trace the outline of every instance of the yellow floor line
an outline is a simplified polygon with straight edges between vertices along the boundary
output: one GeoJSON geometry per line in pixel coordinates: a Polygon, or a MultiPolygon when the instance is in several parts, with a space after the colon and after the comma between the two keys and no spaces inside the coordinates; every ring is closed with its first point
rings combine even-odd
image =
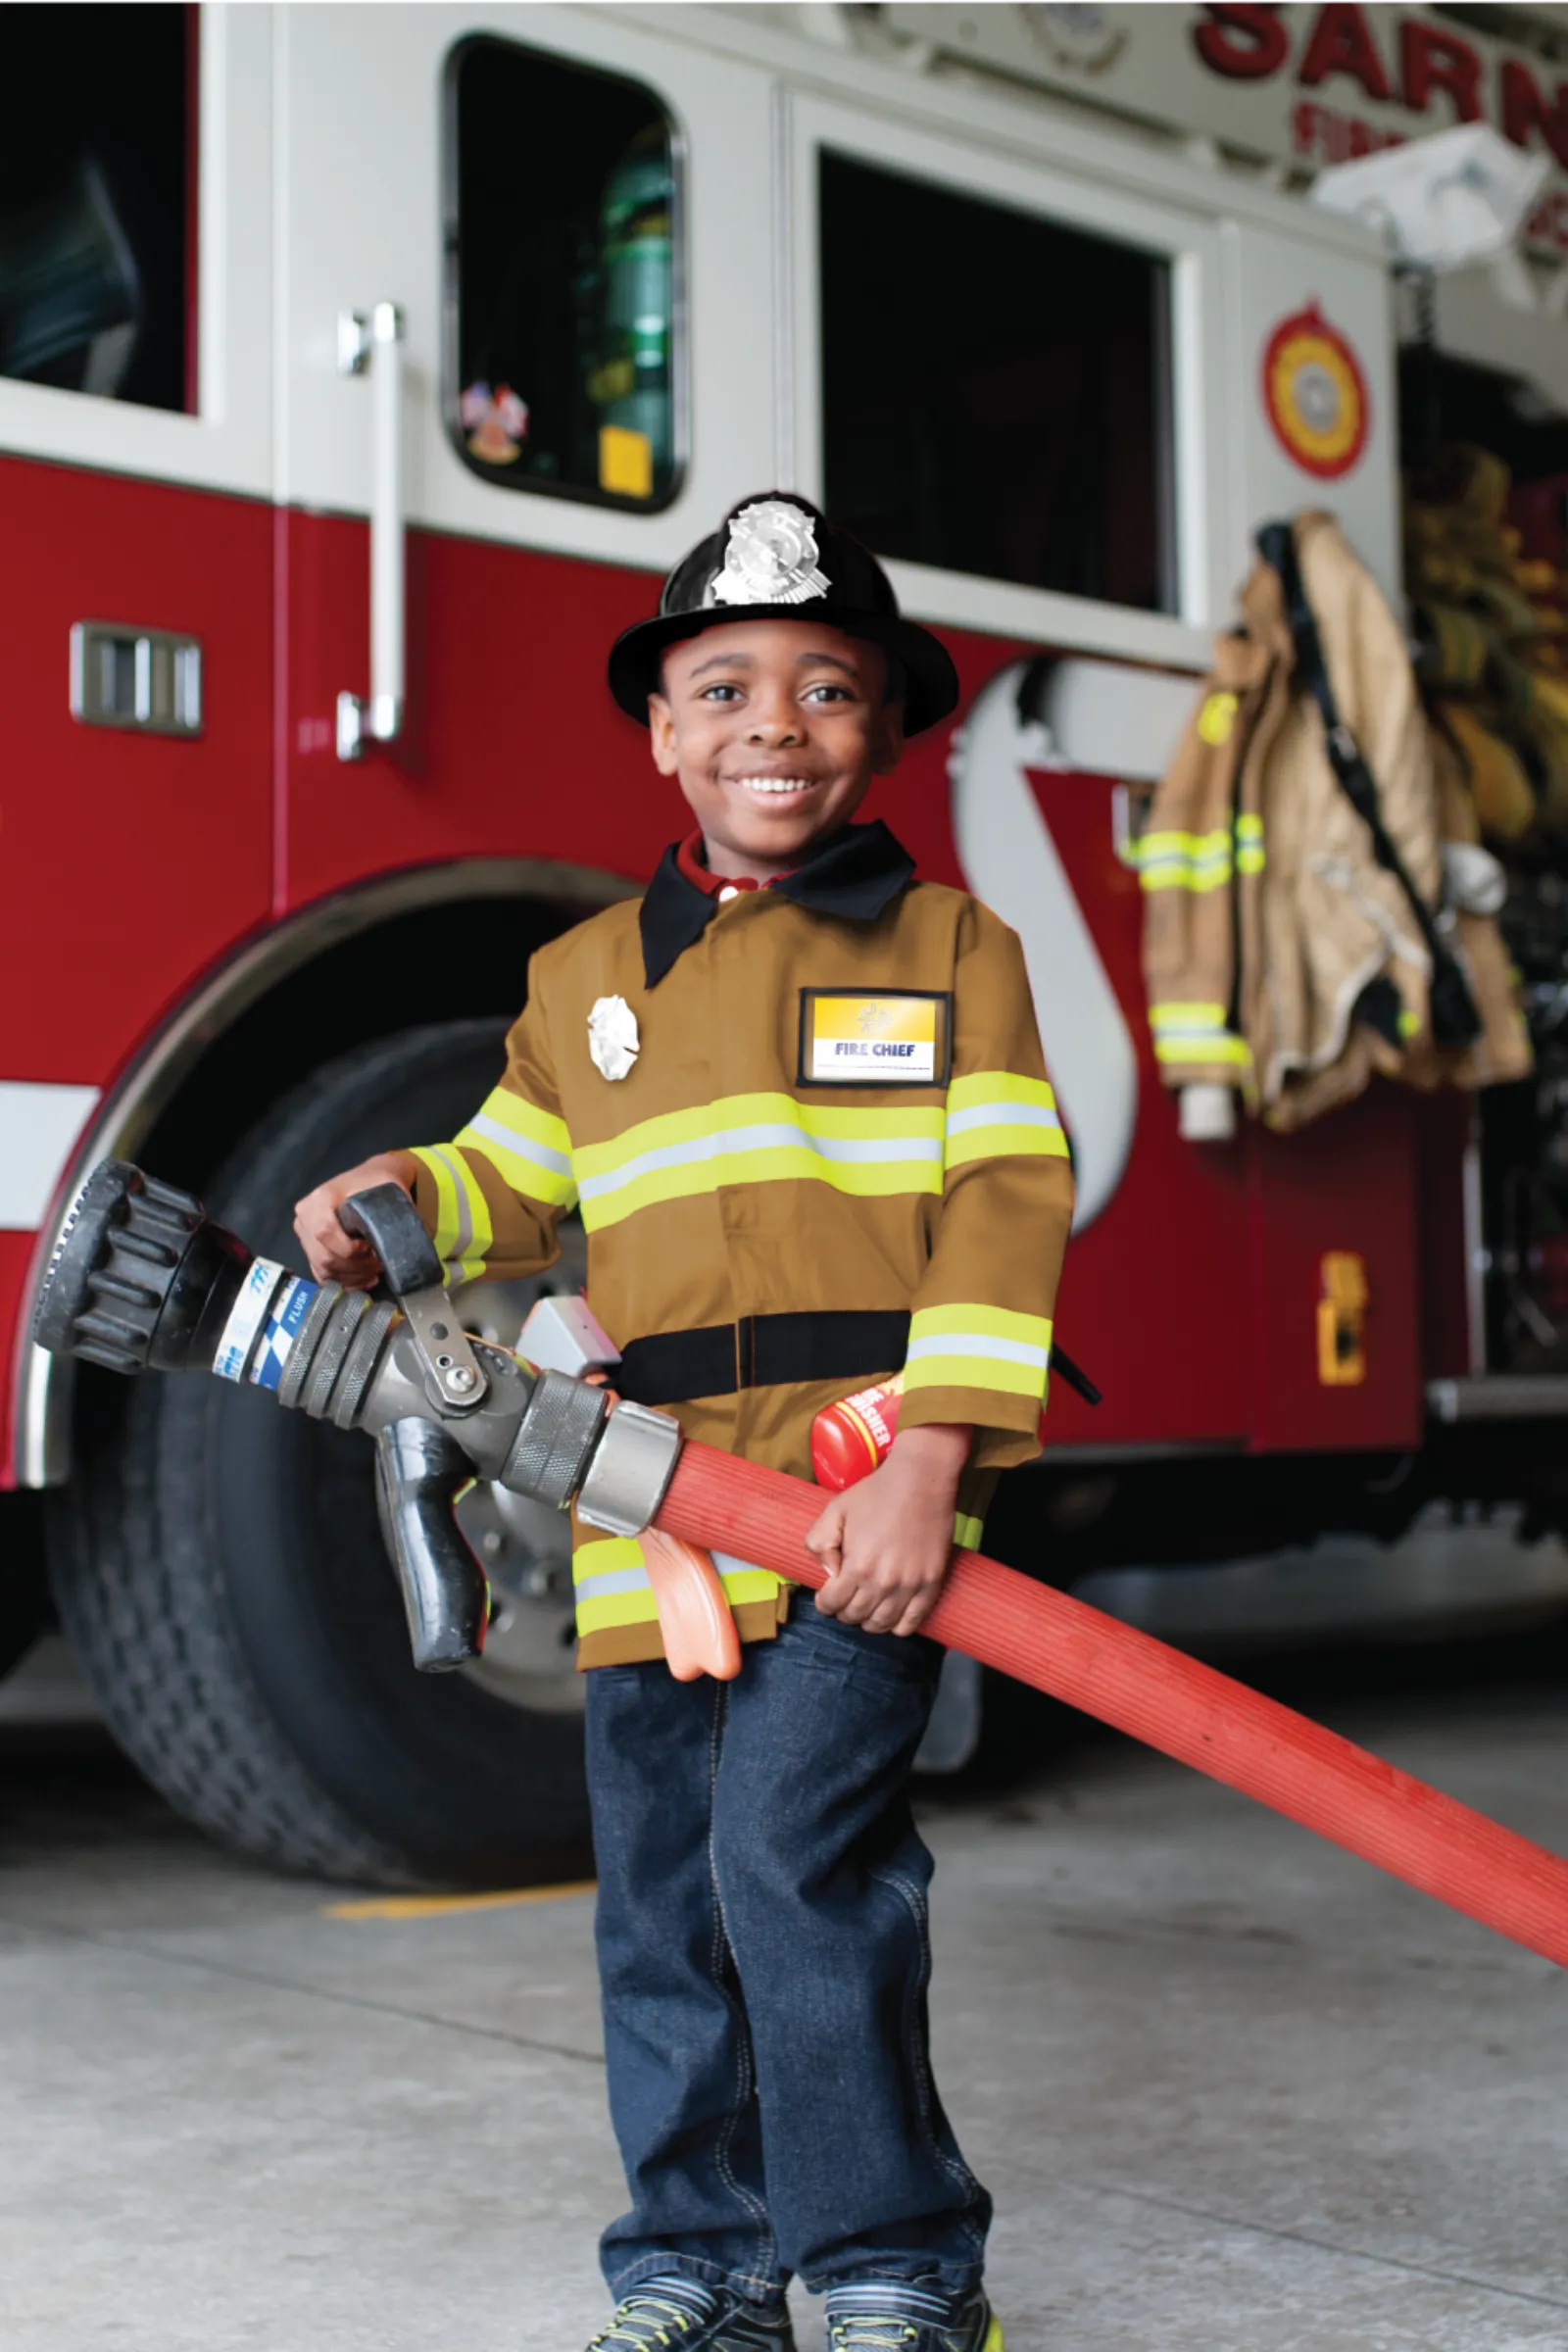
{"type": "Polygon", "coordinates": [[[345,1902],[323,1906],[323,1915],[338,1920],[399,1920],[490,1910],[558,1900],[592,1892],[597,1883],[590,1881],[528,1888],[444,1896],[392,1896],[345,1902]]]}

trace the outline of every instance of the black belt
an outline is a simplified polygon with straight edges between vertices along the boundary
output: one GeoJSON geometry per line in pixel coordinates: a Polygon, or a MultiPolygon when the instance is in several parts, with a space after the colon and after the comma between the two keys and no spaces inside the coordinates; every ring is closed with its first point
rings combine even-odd
{"type": "Polygon", "coordinates": [[[725,1396],[753,1387],[862,1378],[893,1371],[905,1362],[910,1320],[907,1311],[853,1311],[825,1310],[755,1315],[731,1323],[632,1340],[609,1377],[617,1392],[630,1400],[655,1407],[698,1397],[725,1396]]]}
{"type": "MultiPolygon", "coordinates": [[[[652,1407],[702,1397],[727,1396],[753,1387],[871,1378],[900,1368],[906,1354],[910,1317],[906,1311],[820,1310],[755,1315],[733,1323],[642,1338],[629,1342],[610,1378],[624,1398],[652,1407]]],[[[1101,1402],[1100,1391],[1057,1348],[1052,1347],[1051,1366],[1092,1405],[1101,1402]]]]}

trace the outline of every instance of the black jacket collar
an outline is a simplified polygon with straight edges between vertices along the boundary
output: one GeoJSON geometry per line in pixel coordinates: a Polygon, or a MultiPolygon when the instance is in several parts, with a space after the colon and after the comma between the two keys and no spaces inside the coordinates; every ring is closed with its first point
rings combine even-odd
{"type": "MultiPolygon", "coordinates": [[[[845,826],[825,840],[801,867],[769,887],[777,894],[812,911],[858,920],[874,920],[914,876],[914,860],[880,819],[866,824],[845,826]]],[[[693,945],[718,909],[718,902],[687,879],[680,869],[673,844],[664,854],[640,906],[640,927],[647,986],[656,987],[686,949],[693,945]]]]}

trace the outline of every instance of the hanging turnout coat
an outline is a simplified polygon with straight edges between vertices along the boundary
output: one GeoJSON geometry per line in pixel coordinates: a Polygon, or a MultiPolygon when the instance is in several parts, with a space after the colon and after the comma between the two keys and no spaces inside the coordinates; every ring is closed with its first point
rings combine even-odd
{"type": "MultiPolygon", "coordinates": [[[[1043,1061],[1021,950],[1014,934],[966,893],[912,880],[912,861],[883,825],[847,827],[776,885],[715,898],[668,852],[645,897],[611,906],[538,952],[499,1085],[452,1144],[419,1148],[416,1203],[453,1281],[532,1275],[558,1256],[557,1223],[578,1206],[588,1235],[588,1301],[624,1357],[612,1379],[621,1393],[673,1411],[690,1437],[807,1478],[815,1412],[876,1375],[906,1369],[900,1424],[968,1423],[976,1432],[959,1503],[959,1537],[972,1544],[996,1471],[1037,1453],[1056,1287],[1073,1202],[1069,1157],[1043,1061]]],[[[658,1657],[662,1647],[640,1544],[578,1526],[573,1560],[580,1665],[658,1657]]],[[[723,1556],[717,1560],[743,1640],[768,1637],[781,1621],[781,1579],[723,1556]]]]}
{"type": "Polygon", "coordinates": [[[1465,863],[1447,845],[1462,844],[1474,858],[1474,821],[1446,774],[1446,750],[1426,718],[1397,617],[1328,514],[1303,514],[1292,525],[1296,553],[1337,706],[1375,779],[1381,821],[1423,902],[1434,910],[1447,898],[1446,921],[1483,1024],[1481,1038],[1459,1051],[1433,1040],[1430,1000],[1431,957],[1400,881],[1377,859],[1369,828],[1341,786],[1328,756],[1319,708],[1300,685],[1281,579],[1270,564],[1256,564],[1242,592],[1243,629],[1216,641],[1214,667],[1152,803],[1139,854],[1145,904],[1144,962],[1155,1057],[1169,1088],[1211,1082],[1232,1087],[1277,1130],[1296,1129],[1362,1091],[1375,1071],[1421,1086],[1488,1084],[1529,1068],[1529,1053],[1492,915],[1464,902],[1465,863]]]}

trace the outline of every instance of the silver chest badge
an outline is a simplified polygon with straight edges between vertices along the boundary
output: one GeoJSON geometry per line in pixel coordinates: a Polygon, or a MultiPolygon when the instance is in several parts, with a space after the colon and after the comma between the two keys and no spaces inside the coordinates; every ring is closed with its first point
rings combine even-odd
{"type": "Polygon", "coordinates": [[[623,996],[616,995],[599,998],[591,1008],[588,1020],[589,1050],[595,1065],[607,1080],[617,1081],[626,1078],[640,1053],[640,1038],[635,1014],[623,996]]]}

